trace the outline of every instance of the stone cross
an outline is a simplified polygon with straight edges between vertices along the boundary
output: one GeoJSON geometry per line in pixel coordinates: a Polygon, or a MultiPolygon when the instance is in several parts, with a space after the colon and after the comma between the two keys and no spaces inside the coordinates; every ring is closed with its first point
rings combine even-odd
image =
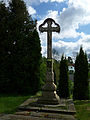
{"type": "Polygon", "coordinates": [[[46,80],[46,84],[43,86],[42,91],[42,95],[40,99],[38,99],[38,103],[43,104],[59,104],[60,99],[59,98],[57,94],[56,93],[56,85],[54,83],[54,79],[53,66],[52,51],[52,32],[58,32],[59,34],[60,30],[60,27],[53,19],[49,18],[45,20],[39,27],[39,31],[42,32],[47,32],[47,71],[46,80]],[[55,27],[52,27],[53,22],[55,25],[55,27]],[[47,25],[47,27],[43,27],[46,23],[47,25]]]}
{"type": "Polygon", "coordinates": [[[58,32],[59,34],[60,30],[60,26],[56,23],[55,22],[53,19],[49,18],[47,19],[43,22],[44,23],[39,26],[39,31],[42,32],[47,32],[47,58],[53,59],[52,58],[52,32],[58,32]],[[57,27],[52,27],[53,22],[56,26],[57,27]],[[47,22],[47,27],[43,27],[43,24],[44,26],[47,22]]]}

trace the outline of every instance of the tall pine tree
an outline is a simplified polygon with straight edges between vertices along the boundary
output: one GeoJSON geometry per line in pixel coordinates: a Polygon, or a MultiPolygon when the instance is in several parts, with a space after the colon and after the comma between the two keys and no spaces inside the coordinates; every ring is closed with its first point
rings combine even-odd
{"type": "Polygon", "coordinates": [[[65,98],[69,97],[69,88],[68,75],[68,66],[66,58],[64,58],[63,54],[60,62],[60,72],[59,81],[58,90],[58,94],[61,98],[65,98]]]}
{"type": "Polygon", "coordinates": [[[74,87],[73,98],[79,100],[88,99],[89,97],[89,89],[88,74],[88,64],[86,52],[85,54],[82,47],[81,46],[80,51],[76,58],[75,64],[75,68],[74,83],[74,87]]]}

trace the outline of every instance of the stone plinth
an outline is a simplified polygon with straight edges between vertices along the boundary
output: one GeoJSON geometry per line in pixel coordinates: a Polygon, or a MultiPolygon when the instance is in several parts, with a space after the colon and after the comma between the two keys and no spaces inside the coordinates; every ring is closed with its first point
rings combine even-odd
{"type": "Polygon", "coordinates": [[[56,93],[56,85],[54,83],[54,78],[53,67],[53,63],[52,59],[48,59],[47,62],[47,71],[46,80],[46,84],[43,86],[42,91],[42,95],[38,100],[37,102],[40,104],[51,104],[55,105],[60,103],[60,99],[58,95],[56,93]]]}
{"type": "Polygon", "coordinates": [[[27,100],[22,104],[19,106],[19,110],[16,114],[18,115],[22,115],[34,118],[34,117],[38,117],[39,120],[40,120],[41,117],[42,120],[46,119],[44,120],[50,120],[48,119],[52,120],[50,119],[57,120],[76,120],[74,117],[74,116],[76,113],[76,111],[74,105],[73,100],[67,99],[62,99],[60,100],[60,104],[54,105],[38,104],[37,101],[37,96],[36,98],[34,97],[31,98],[27,100]]]}

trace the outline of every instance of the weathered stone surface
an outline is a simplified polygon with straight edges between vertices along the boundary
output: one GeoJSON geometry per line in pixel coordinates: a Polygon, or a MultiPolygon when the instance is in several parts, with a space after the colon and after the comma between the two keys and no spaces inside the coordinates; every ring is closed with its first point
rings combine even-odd
{"type": "Polygon", "coordinates": [[[22,116],[20,112],[20,114],[18,113],[17,115],[13,115],[9,114],[10,115],[3,115],[1,118],[0,116],[0,120],[75,120],[75,119],[72,115],[68,115],[56,114],[48,113],[44,113],[40,112],[42,113],[30,112],[30,115],[24,115],[26,114],[23,115],[22,113],[22,116]]]}
{"type": "Polygon", "coordinates": [[[37,98],[31,98],[26,101],[21,105],[20,104],[19,110],[24,111],[33,111],[38,112],[36,111],[40,112],[53,113],[65,114],[72,115],[76,114],[76,112],[73,102],[73,100],[69,99],[61,99],[59,104],[55,105],[51,105],[41,104],[37,103],[37,98]]]}

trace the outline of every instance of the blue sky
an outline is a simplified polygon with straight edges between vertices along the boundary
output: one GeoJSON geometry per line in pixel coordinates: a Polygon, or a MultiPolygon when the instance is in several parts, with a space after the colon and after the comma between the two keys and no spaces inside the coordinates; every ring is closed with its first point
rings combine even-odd
{"type": "MultiPolygon", "coordinates": [[[[72,58],[75,54],[75,53],[79,51],[81,45],[82,45],[84,50],[88,53],[90,53],[90,0],[24,0],[25,4],[26,3],[29,14],[31,14],[33,18],[38,20],[37,28],[37,30],[39,26],[47,17],[52,18],[60,25],[61,29],[60,34],[56,33],[53,33],[53,48],[55,48],[58,52],[61,57],[62,53],[63,53],[67,56],[72,56],[72,58]]],[[[43,55],[46,56],[47,45],[46,47],[47,36],[46,33],[39,33],[40,39],[41,40],[42,52],[43,55]]],[[[4,0],[6,2],[10,0],[4,0]]]]}

